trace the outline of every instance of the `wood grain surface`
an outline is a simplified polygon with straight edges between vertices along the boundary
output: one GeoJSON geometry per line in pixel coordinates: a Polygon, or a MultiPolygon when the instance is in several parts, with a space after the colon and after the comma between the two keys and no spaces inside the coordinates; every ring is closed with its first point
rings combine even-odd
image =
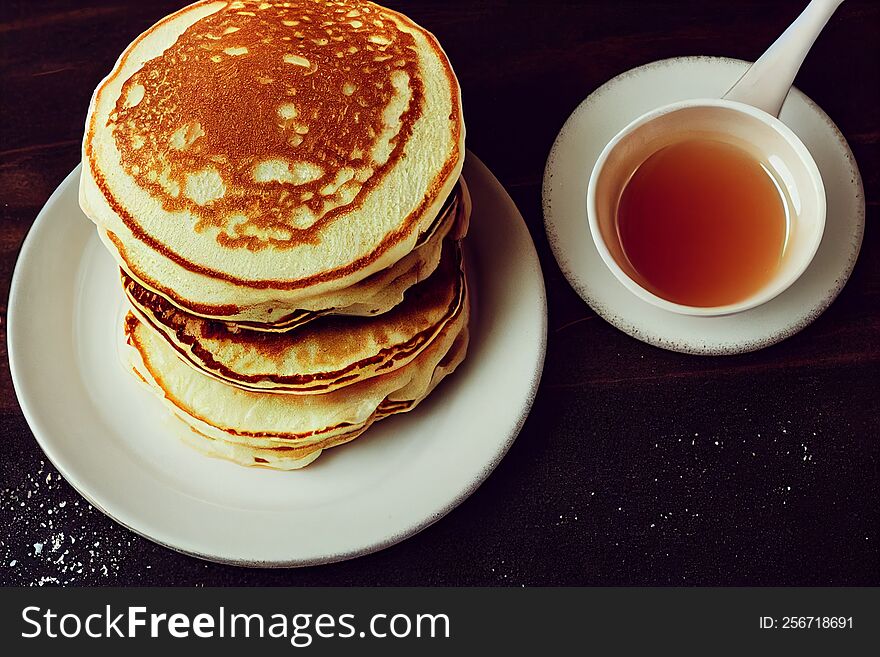
{"type": "MultiPolygon", "coordinates": [[[[462,83],[469,147],[485,161],[511,194],[526,219],[542,260],[550,303],[549,346],[543,380],[533,412],[510,453],[480,490],[448,517],[412,539],[380,553],[342,564],[291,571],[258,571],[208,564],[161,548],[122,529],[81,500],[46,461],[18,408],[5,355],[0,361],[0,584],[415,584],[512,585],[595,584],[880,584],[878,369],[880,358],[880,240],[876,226],[880,187],[880,4],[874,0],[847,0],[821,35],[796,83],[829,114],[849,141],[863,175],[867,201],[867,227],[862,252],[851,279],[833,306],[810,327],[781,344],[753,354],[705,359],[662,351],[629,338],[601,320],[573,293],[554,261],[542,229],[540,186],[546,156],[561,124],[584,97],[606,80],[632,67],[666,57],[703,54],[755,59],[798,13],[806,1],[453,2],[435,1],[387,2],[437,33],[462,83]]],[[[0,348],[6,350],[5,321],[9,285],[20,244],[45,200],[78,161],[83,120],[91,92],[132,38],[181,4],[176,2],[4,1],[0,13],[0,348]]]]}

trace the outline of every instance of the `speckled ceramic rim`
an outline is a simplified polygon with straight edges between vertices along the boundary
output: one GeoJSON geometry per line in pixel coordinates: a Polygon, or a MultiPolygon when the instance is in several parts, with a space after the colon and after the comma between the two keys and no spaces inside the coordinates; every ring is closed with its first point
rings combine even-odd
{"type": "MultiPolygon", "coordinates": [[[[851,182],[857,203],[856,216],[852,218],[853,229],[848,247],[847,261],[840,274],[827,287],[817,291],[816,303],[791,319],[783,329],[770,331],[754,339],[721,341],[709,345],[668,332],[664,326],[652,326],[649,331],[639,327],[620,315],[613,305],[600,300],[594,292],[594,283],[578,274],[571,250],[560,236],[557,225],[574,221],[582,223],[585,229],[584,238],[591,242],[585,201],[582,205],[582,216],[570,216],[554,209],[553,204],[560,185],[554,179],[556,161],[562,150],[568,146],[577,125],[587,120],[594,103],[622,81],[655,69],[690,63],[710,64],[715,63],[741,66],[744,71],[750,62],[733,58],[704,56],[662,59],[633,69],[612,78],[589,95],[576,107],[561,129],[550,151],[544,173],[542,194],[545,228],[551,249],[563,274],[578,294],[598,315],[623,332],[639,340],[660,348],[695,355],[733,355],[758,350],[775,344],[797,333],[810,324],[830,306],[845,285],[855,265],[862,242],[865,222],[865,204],[862,180],[852,152],[839,129],[817,104],[793,86],[788,98],[797,97],[824,122],[843,153],[852,176],[851,182]]],[[[586,200],[589,176],[593,166],[592,162],[583,177],[583,196],[586,200]]],[[[694,318],[709,323],[726,319],[721,316],[694,318]]],[[[737,314],[745,319],[764,306],[737,314]]],[[[621,292],[629,293],[621,283],[621,292]]],[[[624,121],[618,129],[622,128],[630,121],[624,121]]],[[[595,257],[601,258],[597,250],[595,257]]]]}
{"type": "MultiPolygon", "coordinates": [[[[473,189],[477,184],[485,184],[488,193],[510,208],[510,233],[516,235],[517,257],[508,260],[528,278],[534,281],[539,294],[529,301],[537,318],[540,339],[535,346],[534,368],[524,396],[510,406],[509,430],[504,435],[492,438],[495,445],[492,457],[484,463],[469,484],[449,493],[447,503],[434,509],[419,522],[400,528],[383,539],[346,551],[305,559],[254,560],[243,558],[231,558],[218,552],[189,549],[171,537],[147,531],[115,512],[113,500],[99,499],[91,493],[88,481],[67,467],[65,460],[53,449],[52,441],[46,439],[47,427],[40,413],[24,393],[21,373],[29,365],[22,360],[18,346],[18,325],[28,317],[28,303],[21,282],[32,252],[41,248],[40,224],[66,188],[77,183],[79,168],[75,169],[55,191],[34,223],[22,246],[13,276],[10,297],[7,341],[12,379],[24,415],[38,442],[48,458],[69,484],[93,506],[121,525],[153,542],[181,553],[219,563],[250,567],[302,567],[337,562],[373,553],[405,540],[441,519],[473,493],[492,472],[507,452],[524,424],[535,398],[542,374],[547,341],[547,303],[540,263],[528,230],[512,201],[492,174],[474,154],[468,153],[465,169],[476,173],[469,180],[473,189]]],[[[477,316],[480,304],[477,297],[477,316]]],[[[479,216],[476,206],[474,216],[479,216]]]]}

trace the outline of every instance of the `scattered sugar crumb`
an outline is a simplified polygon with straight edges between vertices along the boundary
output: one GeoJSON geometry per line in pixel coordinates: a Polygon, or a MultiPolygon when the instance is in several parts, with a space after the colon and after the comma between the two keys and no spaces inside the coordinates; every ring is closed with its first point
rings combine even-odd
{"type": "MultiPolygon", "coordinates": [[[[0,509],[9,520],[9,525],[0,539],[0,584],[11,586],[41,586],[86,585],[105,579],[111,580],[118,576],[123,563],[130,572],[138,538],[123,528],[111,524],[100,530],[87,529],[92,518],[101,514],[88,503],[75,498],[76,494],[45,461],[40,461],[36,471],[25,473],[18,484],[0,490],[0,509]]],[[[136,566],[144,572],[151,566],[145,564],[136,566]]]]}

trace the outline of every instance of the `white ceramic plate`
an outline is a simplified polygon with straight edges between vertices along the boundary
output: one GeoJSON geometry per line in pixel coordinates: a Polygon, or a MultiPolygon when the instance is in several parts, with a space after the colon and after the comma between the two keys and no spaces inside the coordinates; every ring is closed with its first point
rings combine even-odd
{"type": "Polygon", "coordinates": [[[658,308],[636,297],[607,269],[591,239],[586,210],[586,194],[592,168],[603,148],[620,129],[645,112],[662,105],[691,98],[722,96],[750,65],[734,58],[686,57],[659,61],[629,71],[604,84],[579,104],[558,135],[546,164],[543,189],[545,224],[549,241],[562,271],[578,294],[604,319],[635,338],[666,349],[696,354],[728,354],[752,351],[780,341],[804,328],[828,307],[848,280],[861,246],[865,220],[865,203],[860,173],[846,141],[829,117],[798,89],[792,89],[779,117],[797,134],[813,155],[826,187],[827,215],[824,237],[810,268],[784,293],[760,307],[734,315],[719,317],[689,317],[658,308]]]}
{"type": "Polygon", "coordinates": [[[501,185],[477,158],[468,154],[465,170],[475,207],[466,249],[474,306],[469,357],[415,412],[383,421],[353,444],[329,450],[304,471],[282,472],[246,468],[200,455],[177,440],[178,421],[168,415],[157,398],[121,366],[119,328],[124,306],[116,267],[77,205],[78,169],[70,174],[47,202],[25,241],[15,271],[9,304],[8,345],[13,380],[23,411],[42,449],[68,482],[92,504],[118,522],[149,539],[182,552],[217,561],[246,565],[291,566],[337,561],[375,551],[401,541],[441,518],[473,492],[499,462],[516,436],[532,404],[540,378],[546,343],[546,301],[540,264],[524,221],[501,185]]]}

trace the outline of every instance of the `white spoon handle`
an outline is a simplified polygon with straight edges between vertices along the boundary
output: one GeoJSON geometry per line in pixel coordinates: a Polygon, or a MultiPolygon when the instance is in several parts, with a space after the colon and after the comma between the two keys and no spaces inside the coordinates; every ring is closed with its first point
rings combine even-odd
{"type": "Polygon", "coordinates": [[[746,72],[740,80],[725,94],[723,98],[745,103],[761,109],[774,116],[778,115],[796,75],[806,55],[826,23],[843,0],[812,0],[803,12],[752,66],[746,72]]]}

